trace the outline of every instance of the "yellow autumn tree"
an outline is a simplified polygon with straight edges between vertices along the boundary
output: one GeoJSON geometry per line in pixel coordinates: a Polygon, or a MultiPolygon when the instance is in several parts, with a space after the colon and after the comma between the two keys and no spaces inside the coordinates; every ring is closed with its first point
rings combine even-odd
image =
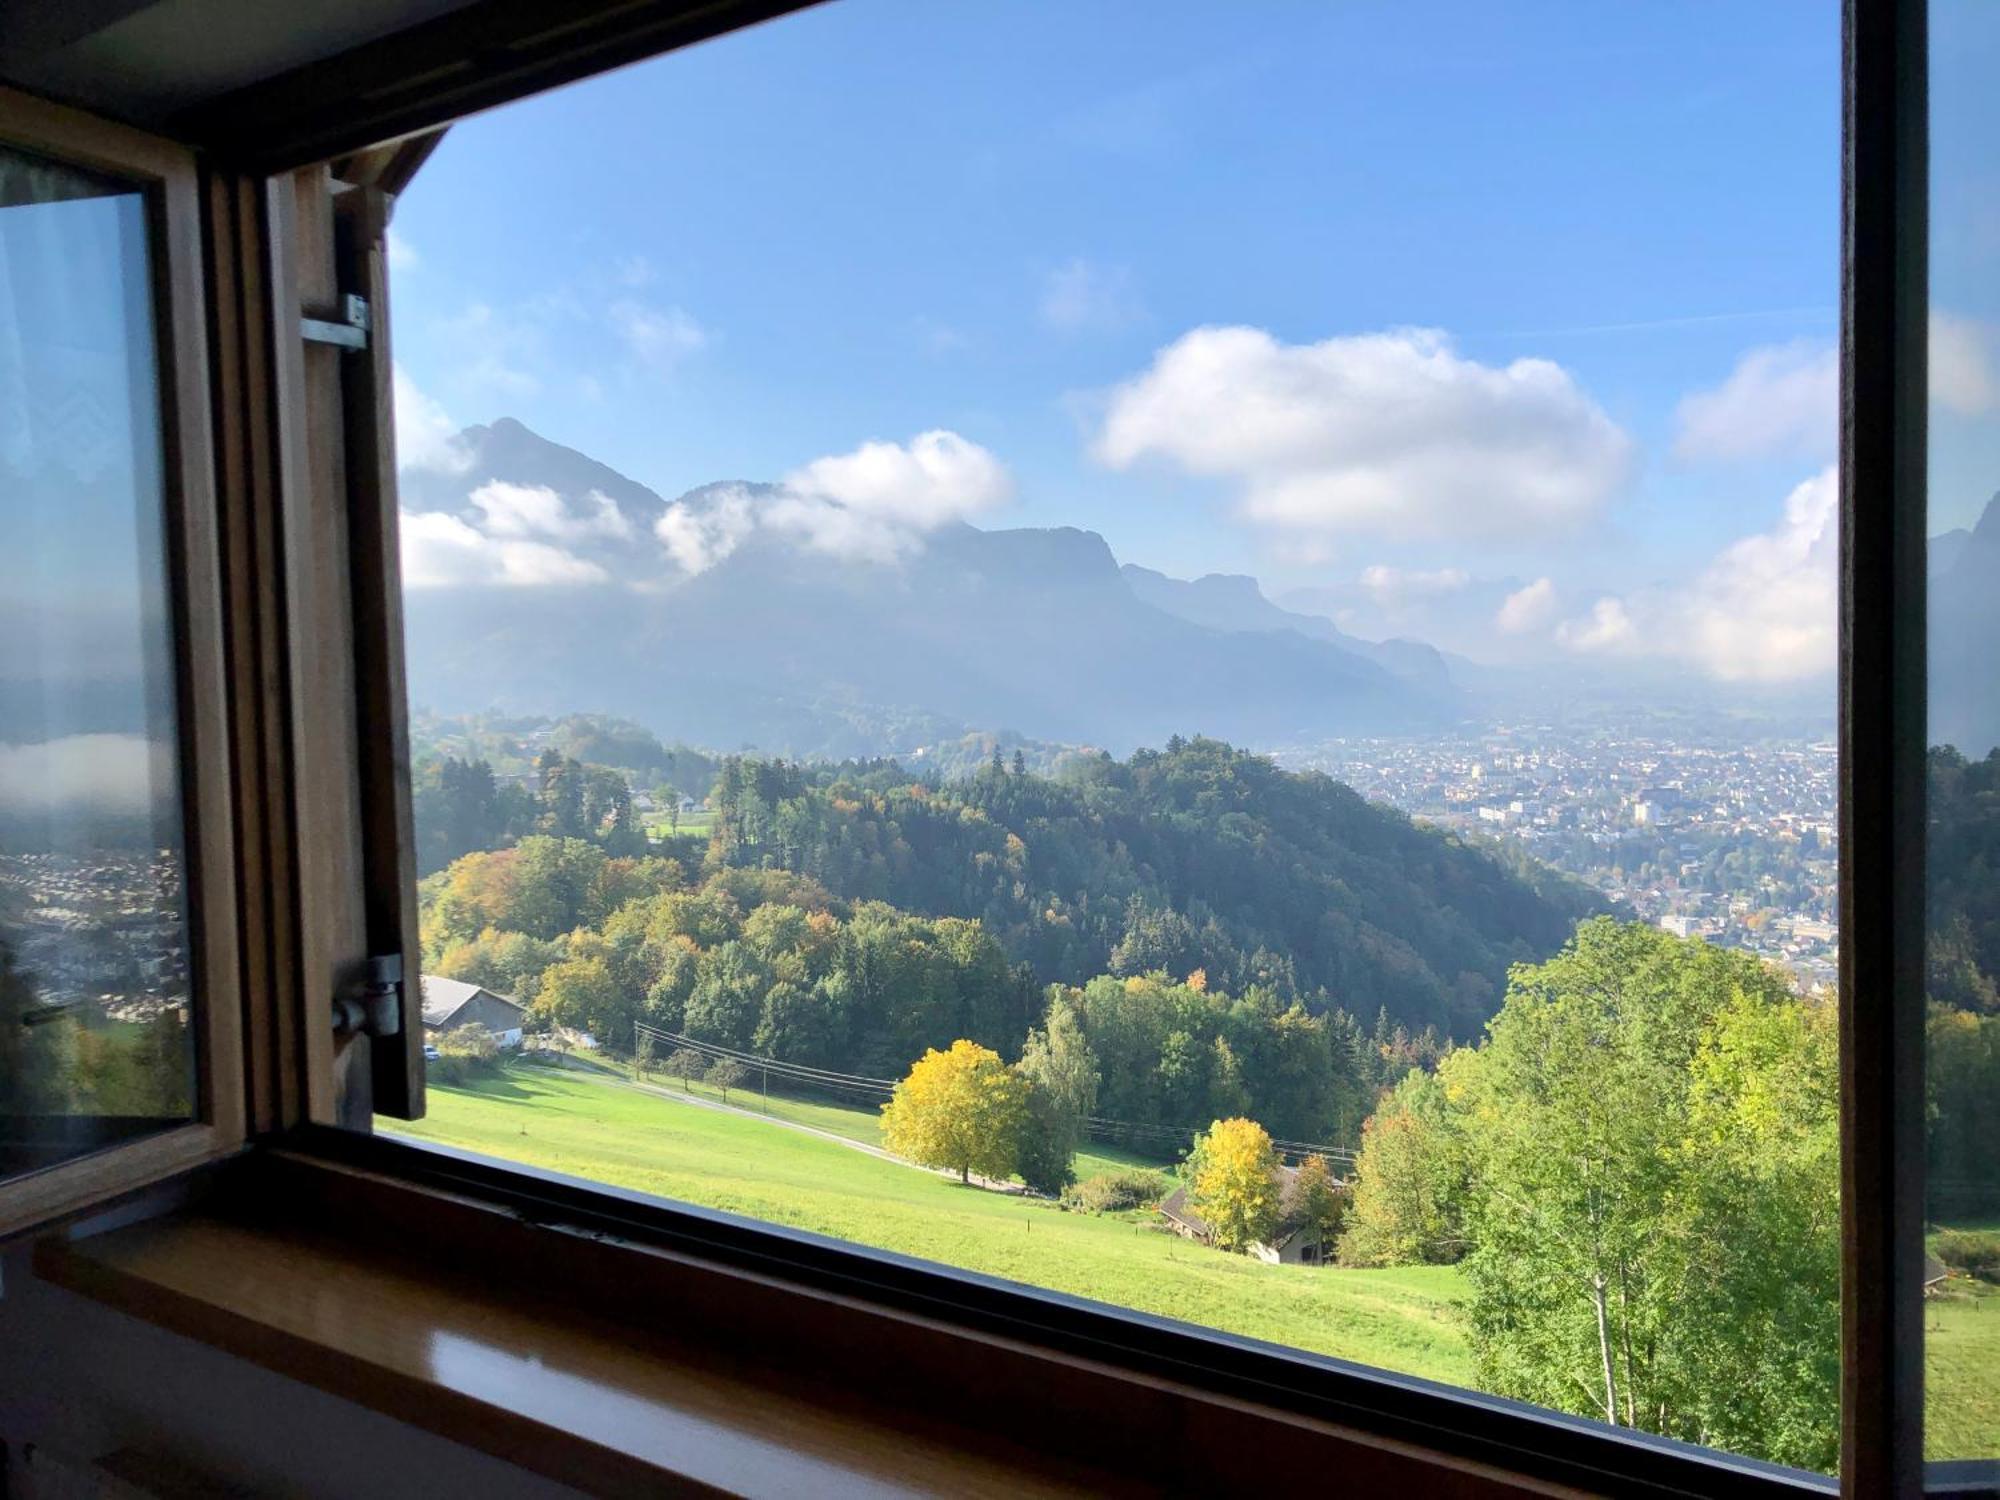
{"type": "Polygon", "coordinates": [[[923,1165],[957,1171],[965,1182],[975,1172],[986,1178],[1002,1179],[1013,1173],[1026,1116],[1028,1084],[993,1051],[961,1038],[947,1051],[929,1050],[912,1068],[883,1109],[883,1142],[891,1152],[923,1165]]]}
{"type": "Polygon", "coordinates": [[[1187,1161],[1185,1174],[1191,1206],[1209,1224],[1214,1245],[1237,1252],[1270,1237],[1278,1221],[1280,1206],[1278,1159],[1270,1137],[1262,1126],[1244,1117],[1215,1121],[1207,1132],[1197,1138],[1187,1161]]]}

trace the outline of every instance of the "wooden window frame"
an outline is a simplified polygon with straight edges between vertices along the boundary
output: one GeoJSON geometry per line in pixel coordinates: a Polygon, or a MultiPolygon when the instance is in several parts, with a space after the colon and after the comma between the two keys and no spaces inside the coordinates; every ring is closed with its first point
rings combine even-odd
{"type": "Polygon", "coordinates": [[[163,521],[175,677],[192,1039],[197,1063],[193,1121],[55,1164],[0,1184],[0,1236],[87,1206],[235,1151],[245,1138],[235,858],[235,814],[226,713],[228,691],[216,501],[209,435],[206,305],[195,153],[185,146],[6,89],[0,89],[0,142],[126,182],[145,194],[162,448],[163,521]]]}
{"type": "MultiPolygon", "coordinates": [[[[602,1275],[615,1243],[636,1247],[621,1275],[673,1276],[638,1251],[662,1247],[745,1276],[804,1311],[829,1294],[872,1309],[918,1311],[960,1334],[969,1360],[997,1330],[1054,1354],[1096,1360],[1130,1383],[1183,1380],[1279,1423],[1307,1413],[1407,1445],[1547,1481],[1626,1493],[1771,1495],[1832,1492],[1833,1482],[1486,1397],[525,1168],[324,1128],[365,1123],[378,1069],[408,1067],[414,1046],[336,1049],[326,1036],[325,1006],[357,939],[330,939],[309,888],[329,853],[350,893],[406,856],[407,811],[382,807],[383,764],[364,772],[352,722],[357,693],[379,692],[398,672],[401,641],[380,607],[358,614],[393,560],[394,497],[379,445],[344,482],[344,502],[324,490],[329,425],[288,323],[330,286],[301,284],[297,247],[319,235],[319,255],[338,256],[337,233],[307,222],[315,162],[801,7],[790,0],[577,0],[556,24],[536,0],[480,0],[460,11],[190,112],[174,132],[208,152],[212,258],[227,229],[236,257],[212,283],[219,325],[235,320],[242,356],[219,376],[217,426],[235,425],[223,456],[233,549],[279,565],[284,588],[262,602],[260,679],[285,701],[271,716],[240,710],[237,747],[274,891],[247,957],[268,980],[251,1012],[251,1111],[266,1157],[366,1177],[372,1210],[413,1225],[444,1225],[470,1203],[510,1218],[547,1267],[602,1275]],[[371,775],[370,809],[328,820],[316,785],[371,775]],[[349,633],[332,666],[301,650],[301,634],[330,619],[349,633]],[[304,563],[332,523],[340,532],[340,563],[304,563]]],[[[1840,691],[1843,1280],[1842,1494],[1911,1495],[1922,1489],[1922,1311],[1918,1291],[1923,1195],[1924,528],[1927,59],[1923,0],[1844,0],[1840,691]]],[[[1933,1468],[1932,1491],[2000,1495],[2000,1466],[1933,1468]]],[[[999,1392],[993,1420],[1032,1407],[1031,1392],[999,1392]]],[[[385,785],[399,784],[393,747],[385,785]]]]}

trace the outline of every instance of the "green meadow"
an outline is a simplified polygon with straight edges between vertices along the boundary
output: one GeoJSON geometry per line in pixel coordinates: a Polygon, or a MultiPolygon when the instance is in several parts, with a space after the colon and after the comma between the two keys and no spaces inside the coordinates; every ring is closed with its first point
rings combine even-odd
{"type": "MultiPolygon", "coordinates": [[[[1197,1246],[1156,1227],[1151,1215],[1101,1216],[1064,1212],[1051,1203],[972,1187],[759,1118],[698,1107],[639,1090],[611,1075],[516,1064],[470,1087],[432,1087],[427,1120],[393,1127],[398,1133],[804,1229],[1025,1283],[1457,1384],[1471,1379],[1470,1359],[1452,1307],[1461,1285],[1453,1268],[1421,1267],[1363,1271],[1271,1266],[1197,1246]]],[[[863,1111],[772,1099],[788,1119],[866,1141],[874,1127],[863,1111]]],[[[1077,1163],[1085,1175],[1125,1161],[1095,1156],[1077,1163]]],[[[756,1091],[734,1090],[731,1102],[756,1105],[756,1091]]]]}
{"type": "MultiPolygon", "coordinates": [[[[1047,1202],[972,1187],[791,1128],[802,1125],[869,1146],[880,1142],[875,1111],[733,1089],[729,1102],[770,1118],[694,1106],[663,1095],[683,1092],[679,1082],[659,1077],[643,1090],[612,1070],[514,1063],[468,1087],[432,1085],[429,1118],[416,1124],[382,1123],[397,1133],[782,1224],[1046,1288],[1448,1383],[1469,1384],[1473,1365],[1455,1306],[1465,1289],[1452,1266],[1360,1270],[1273,1266],[1203,1248],[1159,1229],[1151,1214],[1100,1216],[1066,1212],[1047,1202]]],[[[1936,1459],[2000,1455],[2000,1290],[1955,1278],[1953,1292],[1927,1303],[1928,1450],[1936,1459]]],[[[1096,1145],[1076,1161],[1079,1176],[1150,1162],[1096,1145]]],[[[705,1083],[693,1084],[694,1098],[719,1099],[705,1083]]]]}

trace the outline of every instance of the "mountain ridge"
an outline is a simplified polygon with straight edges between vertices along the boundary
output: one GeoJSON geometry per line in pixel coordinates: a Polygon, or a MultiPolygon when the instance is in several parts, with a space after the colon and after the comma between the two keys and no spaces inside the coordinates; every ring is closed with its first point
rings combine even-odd
{"type": "Polygon", "coordinates": [[[671,500],[509,418],[459,434],[463,463],[453,474],[424,473],[406,487],[406,509],[432,509],[476,529],[519,489],[547,489],[528,518],[572,553],[576,566],[559,581],[525,588],[487,579],[408,590],[406,610],[412,700],[435,710],[618,713],[673,736],[715,746],[814,756],[883,754],[920,739],[998,730],[1125,751],[1195,726],[1263,745],[1343,733],[1401,732],[1452,721],[1459,709],[1447,674],[1426,680],[1390,668],[1326,622],[1265,632],[1215,628],[1141,596],[1102,535],[1075,527],[982,529],[954,520],[878,554],[843,555],[768,521],[790,497],[774,485],[707,484],[671,500]],[[663,525],[685,542],[677,553],[651,543],[663,525]]]}

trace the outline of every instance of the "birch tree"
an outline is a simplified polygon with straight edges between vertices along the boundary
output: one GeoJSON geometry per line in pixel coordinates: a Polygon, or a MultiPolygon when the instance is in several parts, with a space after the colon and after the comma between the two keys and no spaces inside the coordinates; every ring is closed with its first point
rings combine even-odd
{"type": "Polygon", "coordinates": [[[1830,1013],[1797,1000],[1779,973],[1749,956],[1606,919],[1582,925],[1570,947],[1543,965],[1515,969],[1505,1004],[1482,1047],[1455,1052],[1439,1069],[1469,1164],[1465,1214],[1471,1330],[1480,1384],[1494,1391],[1627,1426],[1804,1465],[1830,1464],[1838,1415],[1837,1144],[1830,1013]]]}

